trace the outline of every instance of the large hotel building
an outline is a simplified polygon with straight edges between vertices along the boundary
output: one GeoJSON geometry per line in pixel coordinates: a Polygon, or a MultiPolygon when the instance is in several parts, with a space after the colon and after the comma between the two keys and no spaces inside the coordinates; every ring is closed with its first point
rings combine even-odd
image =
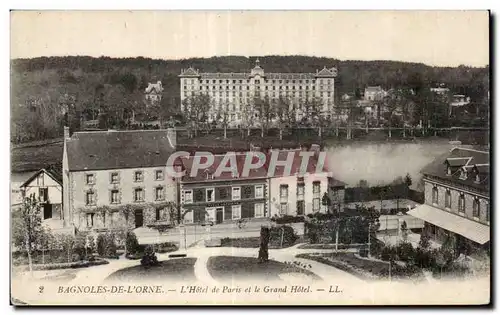
{"type": "Polygon", "coordinates": [[[337,68],[324,68],[314,73],[265,73],[257,58],[255,66],[249,73],[202,73],[191,67],[181,71],[180,77],[181,109],[184,110],[185,100],[198,94],[207,94],[211,98],[209,119],[213,120],[218,112],[225,109],[229,116],[229,121],[237,124],[245,120],[244,112],[251,112],[247,116],[249,121],[259,117],[252,104],[255,98],[268,98],[271,104],[276,104],[280,98],[288,100],[290,105],[296,109],[297,120],[302,119],[306,101],[318,100],[322,104],[321,113],[326,116],[331,115],[334,104],[334,85],[337,74],[337,68]]]}

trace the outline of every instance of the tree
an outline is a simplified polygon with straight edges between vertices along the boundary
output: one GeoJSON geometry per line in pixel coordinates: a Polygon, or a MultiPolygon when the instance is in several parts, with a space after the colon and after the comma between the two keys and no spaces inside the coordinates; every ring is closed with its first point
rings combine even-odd
{"type": "Polygon", "coordinates": [[[261,137],[264,137],[264,135],[267,131],[272,120],[275,116],[275,111],[271,104],[268,96],[267,95],[263,98],[258,97],[260,96],[255,96],[253,100],[253,106],[258,114],[258,118],[261,126],[261,137]]]}
{"type": "Polygon", "coordinates": [[[242,122],[239,127],[244,127],[248,130],[246,136],[250,136],[250,129],[253,125],[253,121],[255,113],[251,103],[249,102],[244,102],[246,103],[241,103],[241,112],[242,122]]]}
{"type": "Polygon", "coordinates": [[[292,104],[289,99],[281,95],[277,101],[276,108],[276,114],[278,121],[280,141],[283,137],[283,129],[292,125],[292,121],[295,121],[295,111],[292,104]]]}
{"type": "Polygon", "coordinates": [[[229,103],[227,102],[223,102],[225,103],[221,103],[216,114],[216,122],[221,124],[224,130],[224,139],[227,139],[227,128],[229,124],[229,103]]]}
{"type": "Polygon", "coordinates": [[[424,228],[422,231],[420,238],[418,247],[422,250],[425,251],[429,250],[430,248],[430,238],[428,230],[424,228]]]}
{"type": "Polygon", "coordinates": [[[322,198],[322,204],[326,209],[328,214],[331,210],[331,200],[327,192],[325,192],[322,198]]]}
{"type": "Polygon", "coordinates": [[[403,242],[406,243],[408,240],[408,235],[409,233],[406,221],[403,221],[401,225],[401,233],[403,242]]]}
{"type": "MultiPolygon", "coordinates": [[[[129,219],[133,214],[135,210],[135,208],[128,204],[127,204],[123,206],[121,206],[119,211],[123,216],[125,220],[125,224],[123,225],[122,234],[126,237],[128,233],[130,230],[129,223],[129,219]]],[[[127,245],[125,241],[125,249],[124,247],[125,255],[127,252],[127,245]]]]}
{"type": "Polygon", "coordinates": [[[188,122],[194,130],[194,136],[197,137],[197,132],[200,126],[208,122],[208,114],[210,110],[211,99],[209,95],[204,93],[200,93],[185,98],[182,103],[183,111],[185,117],[188,122]]]}
{"type": "Polygon", "coordinates": [[[22,207],[17,215],[13,215],[13,240],[15,245],[26,250],[28,258],[29,269],[31,274],[33,272],[32,255],[35,249],[39,246],[44,234],[44,230],[42,226],[41,207],[37,199],[34,194],[33,194],[28,197],[24,198],[22,207]]]}

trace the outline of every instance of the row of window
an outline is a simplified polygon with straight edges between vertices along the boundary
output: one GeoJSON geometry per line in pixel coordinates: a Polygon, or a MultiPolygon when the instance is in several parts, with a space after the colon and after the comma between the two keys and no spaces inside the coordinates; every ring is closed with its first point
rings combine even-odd
{"type": "MultiPolygon", "coordinates": [[[[215,202],[215,188],[205,188],[205,202],[215,202]]],[[[184,204],[188,204],[193,203],[193,190],[183,190],[184,204]]],[[[264,198],[264,185],[254,185],[254,198],[264,198]]],[[[231,200],[241,200],[241,187],[231,187],[231,200]]]]}
{"type": "MultiPolygon", "coordinates": [[[[228,79],[224,80],[220,79],[218,83],[216,79],[211,80],[206,79],[204,80],[200,80],[200,84],[211,84],[209,83],[216,84],[216,83],[223,84],[238,84],[251,83],[251,79],[243,80],[237,80],[233,79],[232,82],[228,79]]],[[[263,83],[267,83],[276,84],[276,83],[283,84],[281,83],[289,84],[289,83],[293,84],[297,83],[300,84],[304,83],[307,84],[315,82],[314,80],[274,80],[276,79],[268,80],[263,79],[263,83]]],[[[333,79],[318,79],[317,82],[322,83],[329,84],[333,84],[333,79]]],[[[199,81],[194,79],[190,79],[185,81],[189,84],[194,84],[199,81]]],[[[261,84],[260,80],[257,79],[253,81],[256,84],[261,84]]]]}
{"type": "MultiPolygon", "coordinates": [[[[232,205],[231,208],[231,217],[229,218],[224,218],[224,220],[228,220],[229,219],[234,220],[241,219],[241,206],[242,205],[238,204],[236,205],[232,205]]],[[[259,218],[264,217],[264,213],[265,205],[264,203],[255,203],[254,206],[254,216],[255,218],[259,218]]],[[[213,222],[217,221],[216,220],[216,215],[217,207],[209,207],[205,208],[207,215],[207,220],[213,222]]],[[[223,208],[222,211],[224,211],[223,208]]]]}
{"type": "MultiPolygon", "coordinates": [[[[473,204],[472,215],[475,219],[480,217],[480,201],[478,197],[474,195],[473,204]]],[[[465,193],[460,191],[457,207],[458,205],[458,213],[465,213],[465,193]]],[[[452,204],[451,191],[450,189],[446,189],[445,194],[445,208],[451,209],[452,204]]],[[[432,190],[432,202],[435,206],[439,204],[439,191],[437,186],[434,186],[432,190]]],[[[489,210],[487,204],[486,209],[487,213],[486,220],[489,221],[489,210]]]]}
{"type": "MultiPolygon", "coordinates": [[[[305,201],[303,200],[297,200],[296,204],[297,210],[297,215],[304,215],[305,213],[305,201]]],[[[280,215],[289,215],[288,210],[288,203],[286,202],[281,202],[280,205],[280,210],[279,208],[280,215]]],[[[318,212],[320,209],[320,199],[320,197],[313,198],[313,212],[318,212]]]]}
{"type": "MultiPolygon", "coordinates": [[[[242,86],[232,86],[232,90],[229,86],[208,86],[202,85],[197,88],[194,86],[184,86],[184,91],[195,90],[205,90],[209,91],[220,90],[228,90],[226,91],[233,90],[234,93],[236,90],[245,90],[242,86]]],[[[287,86],[264,86],[264,90],[277,90],[303,90],[301,85],[296,89],[295,85],[291,86],[285,85],[287,86]]],[[[331,89],[331,86],[326,86],[320,85],[318,90],[331,89]]],[[[304,86],[304,90],[309,91],[309,86],[304,86]]],[[[311,90],[316,90],[316,86],[311,86],[311,90]]],[[[260,86],[255,86],[255,89],[260,90],[260,86]]],[[[250,86],[246,86],[246,90],[249,90],[250,90],[250,86]]]]}
{"type": "MultiPolygon", "coordinates": [[[[108,214],[101,214],[101,221],[102,227],[113,226],[117,220],[117,216],[120,215],[119,212],[112,212],[108,214]]],[[[86,214],[86,224],[89,229],[95,226],[97,222],[96,217],[96,213],[90,212],[86,214]]],[[[160,221],[165,219],[167,214],[166,209],[158,208],[155,211],[155,220],[160,221]]],[[[136,212],[141,218],[143,215],[143,210],[137,209],[136,212]]]]}
{"type": "MultiPolygon", "coordinates": [[[[288,186],[287,184],[284,184],[280,185],[280,198],[283,199],[287,199],[288,197],[288,186]]],[[[305,185],[304,183],[298,183],[297,186],[297,196],[299,199],[304,197],[305,185]]],[[[314,181],[313,184],[313,196],[315,197],[319,197],[320,193],[320,181],[314,181]]]]}
{"type": "MultiPolygon", "coordinates": [[[[109,195],[109,200],[110,204],[121,204],[121,194],[119,189],[111,189],[109,195]]],[[[143,188],[134,188],[133,193],[133,202],[145,202],[145,192],[143,188]]],[[[165,188],[162,186],[158,186],[154,188],[154,201],[161,201],[165,200],[165,188]]],[[[93,190],[86,191],[85,200],[86,205],[90,206],[92,205],[96,205],[96,192],[93,190]]]]}
{"type": "MultiPolygon", "coordinates": [[[[113,184],[118,184],[120,181],[120,176],[119,172],[111,172],[110,175],[110,183],[113,184]]],[[[134,182],[143,182],[144,180],[144,172],[142,171],[135,171],[133,177],[134,182]]],[[[86,183],[87,185],[91,185],[95,184],[96,180],[96,175],[92,173],[88,173],[87,175],[86,173],[86,183]]],[[[160,180],[164,180],[164,175],[163,170],[155,170],[154,175],[154,179],[158,181],[160,180]]]]}

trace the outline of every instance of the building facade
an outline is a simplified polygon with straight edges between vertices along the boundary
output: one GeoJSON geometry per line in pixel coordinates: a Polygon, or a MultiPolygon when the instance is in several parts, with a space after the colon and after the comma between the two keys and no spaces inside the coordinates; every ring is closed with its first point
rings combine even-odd
{"type": "Polygon", "coordinates": [[[364,100],[369,101],[379,101],[383,99],[386,95],[386,92],[379,86],[372,87],[368,86],[370,87],[365,88],[364,95],[364,100]]]}
{"type": "Polygon", "coordinates": [[[215,155],[213,166],[198,172],[194,176],[190,176],[194,160],[193,156],[182,158],[182,166],[186,173],[180,182],[180,206],[183,220],[185,224],[196,223],[203,223],[216,224],[243,219],[259,218],[268,217],[267,199],[268,193],[267,173],[264,167],[250,172],[247,177],[240,177],[246,155],[241,153],[236,153],[235,158],[239,172],[238,176],[234,176],[232,172],[215,173],[225,155],[215,155]]]}
{"type": "Polygon", "coordinates": [[[412,210],[407,213],[425,221],[425,232],[429,234],[432,240],[440,244],[449,240],[457,253],[473,250],[483,250],[489,248],[490,236],[489,164],[489,152],[460,148],[454,148],[446,157],[438,159],[423,169],[425,193],[425,204],[412,210]]]}
{"type": "Polygon", "coordinates": [[[62,175],[60,170],[52,169],[41,169],[24,182],[20,187],[22,198],[33,196],[38,200],[41,206],[42,225],[48,227],[54,232],[61,232],[64,228],[64,215],[62,207],[62,194],[62,175]]]}
{"type": "Polygon", "coordinates": [[[229,116],[229,121],[236,124],[254,122],[258,115],[255,105],[255,99],[268,99],[271,104],[277,104],[278,100],[286,100],[290,107],[294,106],[297,110],[296,116],[298,120],[303,118],[305,108],[304,104],[315,99],[321,104],[321,112],[325,115],[330,115],[334,107],[335,79],[337,75],[336,68],[324,68],[314,73],[266,73],[257,59],[255,67],[247,73],[203,73],[196,69],[190,68],[181,71],[180,77],[180,87],[181,107],[183,111],[190,98],[200,94],[208,95],[211,101],[210,105],[209,120],[213,121],[221,110],[227,112],[229,116]]]}
{"type": "Polygon", "coordinates": [[[63,160],[64,223],[66,227],[74,227],[76,231],[88,231],[118,229],[126,225],[133,228],[164,223],[172,219],[170,205],[177,203],[177,182],[166,174],[166,162],[175,148],[175,130],[121,131],[78,132],[69,137],[69,130],[65,128],[63,160]]]}
{"type": "Polygon", "coordinates": [[[300,150],[277,150],[266,153],[266,162],[263,166],[253,170],[245,177],[241,175],[246,155],[245,153],[235,153],[237,164],[237,173],[227,172],[216,174],[216,170],[223,159],[224,155],[216,155],[212,166],[193,177],[189,175],[193,164],[193,157],[182,158],[182,166],[185,174],[180,183],[180,207],[184,223],[205,223],[216,224],[243,219],[251,219],[268,218],[284,216],[303,216],[319,212],[326,213],[329,209],[323,205],[322,199],[325,193],[330,197],[332,207],[342,210],[344,202],[344,190],[345,184],[333,178],[325,166],[317,171],[318,155],[311,156],[306,167],[305,173],[300,173],[301,161],[300,150]],[[288,153],[292,153],[293,158],[290,164],[290,173],[284,174],[284,166],[276,166],[273,174],[269,172],[271,156],[272,152],[277,152],[279,161],[285,161],[288,153]]]}

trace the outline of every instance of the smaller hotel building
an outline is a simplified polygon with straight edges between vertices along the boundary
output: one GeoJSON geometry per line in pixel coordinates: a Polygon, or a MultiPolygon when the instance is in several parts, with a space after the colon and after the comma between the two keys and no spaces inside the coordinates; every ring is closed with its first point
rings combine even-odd
{"type": "Polygon", "coordinates": [[[447,240],[451,240],[457,254],[464,252],[465,248],[474,249],[488,249],[490,241],[490,224],[489,171],[489,152],[463,148],[454,148],[448,154],[437,159],[422,170],[425,189],[425,203],[407,213],[425,221],[424,229],[430,234],[432,240],[441,245],[447,240]]]}

